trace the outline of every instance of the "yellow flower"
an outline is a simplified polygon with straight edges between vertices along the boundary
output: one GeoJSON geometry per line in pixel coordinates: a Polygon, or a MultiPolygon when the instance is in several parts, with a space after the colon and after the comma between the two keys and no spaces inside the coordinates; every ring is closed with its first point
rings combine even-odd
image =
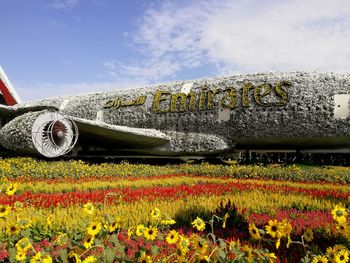
{"type": "Polygon", "coordinates": [[[134,233],[134,228],[130,227],[129,229],[128,227],[128,238],[130,239],[134,233]]]}
{"type": "Polygon", "coordinates": [[[83,242],[84,247],[87,249],[91,248],[94,242],[94,236],[92,235],[87,235],[83,242]]]}
{"type": "Polygon", "coordinates": [[[27,219],[19,219],[17,222],[17,223],[20,227],[22,229],[28,229],[32,224],[31,220],[27,219]]]}
{"type": "Polygon", "coordinates": [[[92,255],[87,257],[81,262],[84,263],[93,263],[97,262],[97,258],[94,256],[92,255]]]}
{"type": "Polygon", "coordinates": [[[12,184],[12,183],[7,187],[6,192],[6,194],[9,195],[14,195],[17,189],[17,184],[15,183],[12,184]]]}
{"type": "Polygon", "coordinates": [[[230,214],[226,213],[223,218],[223,221],[222,228],[224,228],[225,230],[226,226],[226,222],[229,217],[229,215],[230,214]]]}
{"type": "Polygon", "coordinates": [[[342,235],[347,236],[348,230],[349,232],[349,227],[347,223],[348,222],[341,222],[343,223],[338,223],[337,226],[337,228],[342,235]]]}
{"type": "Polygon", "coordinates": [[[338,263],[344,263],[348,262],[349,258],[349,251],[347,249],[344,249],[340,250],[340,251],[336,253],[335,258],[335,262],[338,263]]]}
{"type": "Polygon", "coordinates": [[[176,223],[176,221],[172,219],[164,219],[166,220],[161,220],[161,224],[164,225],[172,225],[176,223]]]}
{"type": "Polygon", "coordinates": [[[281,223],[281,227],[283,228],[283,232],[282,230],[284,236],[290,236],[292,231],[292,226],[290,222],[285,219],[284,218],[282,222],[281,223]]]}
{"type": "Polygon", "coordinates": [[[20,261],[24,261],[26,259],[26,255],[27,251],[26,250],[22,250],[18,249],[16,255],[16,260],[20,261]]]}
{"type": "Polygon", "coordinates": [[[329,261],[330,262],[334,262],[335,258],[335,256],[337,252],[334,248],[330,247],[328,247],[326,251],[326,255],[329,261]]]}
{"type": "Polygon", "coordinates": [[[331,212],[333,217],[336,222],[341,223],[346,222],[347,217],[348,213],[343,205],[344,204],[337,204],[331,212]]]}
{"type": "Polygon", "coordinates": [[[242,246],[242,251],[244,252],[244,256],[245,256],[247,262],[252,262],[253,260],[252,248],[247,245],[243,245],[245,246],[242,246]]]}
{"type": "Polygon", "coordinates": [[[93,236],[97,235],[100,231],[102,227],[102,224],[100,223],[94,222],[90,224],[87,229],[87,233],[92,236],[93,236]]]}
{"type": "Polygon", "coordinates": [[[115,231],[116,229],[121,227],[121,221],[120,217],[116,217],[115,221],[111,223],[108,227],[109,234],[110,233],[111,233],[115,231]]]}
{"type": "Polygon", "coordinates": [[[261,236],[259,230],[255,225],[254,223],[250,223],[249,226],[249,232],[253,239],[260,240],[261,238],[261,236]]]}
{"type": "Polygon", "coordinates": [[[157,236],[158,231],[157,228],[155,228],[151,226],[149,227],[145,227],[145,229],[143,233],[143,234],[147,240],[155,240],[157,236]]]}
{"type": "Polygon", "coordinates": [[[196,252],[197,253],[201,255],[202,255],[206,254],[208,246],[208,245],[205,239],[203,239],[198,236],[195,237],[197,238],[193,238],[192,241],[193,246],[196,252]]]}
{"type": "Polygon", "coordinates": [[[303,237],[305,241],[310,242],[313,240],[313,232],[311,228],[307,228],[303,234],[303,237]]]}
{"type": "Polygon", "coordinates": [[[84,207],[84,212],[90,215],[92,215],[94,213],[95,209],[94,204],[89,201],[88,203],[84,204],[83,209],[84,207]]]}
{"type": "Polygon", "coordinates": [[[44,254],[41,258],[41,262],[44,263],[52,263],[52,259],[50,255],[48,254],[44,254]]]}
{"type": "Polygon", "coordinates": [[[160,210],[158,208],[154,208],[151,212],[150,214],[152,219],[157,220],[160,218],[161,214],[160,210]]]}
{"type": "Polygon", "coordinates": [[[53,214],[52,216],[52,214],[49,214],[46,219],[46,222],[49,227],[53,226],[52,225],[53,214]]]}
{"type": "Polygon", "coordinates": [[[70,262],[81,263],[81,262],[80,258],[78,254],[72,250],[71,250],[68,255],[68,260],[69,258],[68,262],[70,262]]]}
{"type": "Polygon", "coordinates": [[[0,218],[2,218],[8,215],[11,209],[11,207],[7,205],[0,205],[0,218]]]}
{"type": "Polygon", "coordinates": [[[192,224],[193,228],[195,228],[199,231],[203,231],[205,228],[205,223],[202,218],[197,217],[191,224],[192,224]]]}
{"type": "Polygon", "coordinates": [[[209,257],[205,255],[199,255],[198,258],[198,262],[202,263],[206,263],[209,262],[209,257]]]}
{"type": "Polygon", "coordinates": [[[11,223],[13,224],[8,225],[7,229],[6,231],[9,236],[16,235],[20,233],[21,229],[17,224],[11,223]]]}
{"type": "Polygon", "coordinates": [[[177,231],[173,230],[169,232],[166,238],[166,242],[169,244],[174,244],[178,241],[179,237],[179,233],[178,235],[177,231]]]}
{"type": "Polygon", "coordinates": [[[31,248],[32,244],[31,246],[31,241],[26,237],[23,238],[16,243],[16,247],[19,252],[19,250],[23,251],[26,251],[31,248]]]}
{"type": "Polygon", "coordinates": [[[30,260],[30,263],[32,263],[41,262],[42,254],[40,251],[38,252],[33,256],[32,257],[30,260]]]}
{"type": "Polygon", "coordinates": [[[143,251],[142,251],[138,260],[138,262],[143,263],[152,263],[152,260],[150,256],[146,255],[147,254],[143,251]]]}
{"type": "Polygon", "coordinates": [[[267,258],[269,263],[273,263],[277,261],[277,258],[275,254],[273,253],[269,253],[268,255],[267,253],[267,258]]]}
{"type": "Polygon", "coordinates": [[[312,261],[311,263],[326,263],[328,262],[327,257],[318,255],[319,256],[315,256],[312,261]]]}
{"type": "Polygon", "coordinates": [[[66,233],[59,233],[59,234],[55,240],[56,243],[61,246],[62,245],[66,244],[68,240],[68,237],[66,233]]]}
{"type": "Polygon", "coordinates": [[[188,248],[190,243],[188,238],[184,237],[185,236],[180,235],[180,240],[177,244],[177,248],[180,250],[183,255],[185,255],[188,251],[189,249],[188,248]]]}
{"type": "Polygon", "coordinates": [[[240,240],[239,239],[236,241],[231,241],[229,244],[229,250],[231,251],[237,248],[240,248],[241,246],[240,240]]]}
{"type": "Polygon", "coordinates": [[[22,202],[16,201],[13,206],[14,208],[17,212],[23,209],[23,205],[24,206],[22,202]]]}
{"type": "Polygon", "coordinates": [[[335,252],[336,253],[340,252],[342,250],[346,250],[346,247],[340,244],[338,244],[333,247],[333,248],[335,252]]]}
{"type": "Polygon", "coordinates": [[[265,226],[266,232],[273,238],[278,238],[278,239],[282,237],[282,234],[283,228],[282,228],[280,223],[275,219],[276,220],[269,220],[267,226],[265,226]]]}
{"type": "Polygon", "coordinates": [[[143,225],[141,224],[137,226],[136,229],[136,235],[140,237],[141,236],[142,236],[144,232],[146,229],[147,228],[143,225]]]}

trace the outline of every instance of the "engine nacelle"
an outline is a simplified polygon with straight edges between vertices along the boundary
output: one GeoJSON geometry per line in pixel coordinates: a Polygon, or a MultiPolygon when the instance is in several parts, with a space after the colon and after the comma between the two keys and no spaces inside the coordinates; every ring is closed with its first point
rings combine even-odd
{"type": "Polygon", "coordinates": [[[57,112],[45,111],[34,112],[30,112],[17,117],[5,125],[0,131],[0,144],[6,149],[28,153],[40,154],[40,155],[51,158],[58,157],[66,154],[72,150],[78,139],[78,129],[76,125],[73,121],[57,112]]]}

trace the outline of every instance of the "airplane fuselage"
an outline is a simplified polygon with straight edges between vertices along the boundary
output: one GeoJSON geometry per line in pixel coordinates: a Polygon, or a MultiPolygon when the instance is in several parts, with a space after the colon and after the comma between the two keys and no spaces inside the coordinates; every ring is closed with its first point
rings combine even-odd
{"type": "Polygon", "coordinates": [[[153,129],[161,132],[169,137],[169,143],[155,147],[147,145],[138,148],[134,145],[130,146],[122,140],[109,140],[110,135],[92,131],[87,127],[78,124],[78,128],[84,131],[81,135],[82,144],[89,145],[95,150],[100,149],[147,154],[176,155],[196,154],[201,155],[246,149],[257,150],[303,150],[326,149],[350,149],[350,82],[348,74],[321,73],[297,73],[266,73],[246,75],[236,75],[229,77],[180,82],[149,86],[142,88],[64,97],[19,104],[18,108],[46,106],[56,109],[62,115],[103,124],[142,129],[153,129]]]}

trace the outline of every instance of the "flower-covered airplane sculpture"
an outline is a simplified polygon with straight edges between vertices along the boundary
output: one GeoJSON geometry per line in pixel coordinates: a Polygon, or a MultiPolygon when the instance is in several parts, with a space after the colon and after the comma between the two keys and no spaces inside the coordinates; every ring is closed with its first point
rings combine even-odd
{"type": "Polygon", "coordinates": [[[3,70],[0,67],[0,115],[1,119],[0,144],[3,149],[26,154],[34,154],[51,158],[63,156],[101,156],[146,157],[199,158],[225,155],[234,151],[251,150],[349,151],[350,146],[350,74],[292,72],[290,73],[259,73],[170,83],[126,90],[122,89],[109,92],[67,96],[22,103],[3,70]]]}

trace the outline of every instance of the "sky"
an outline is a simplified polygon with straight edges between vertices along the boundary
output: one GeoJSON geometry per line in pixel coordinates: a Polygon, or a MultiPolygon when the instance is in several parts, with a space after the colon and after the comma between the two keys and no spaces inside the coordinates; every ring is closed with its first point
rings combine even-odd
{"type": "Polygon", "coordinates": [[[74,94],[105,91],[168,82],[244,73],[275,71],[287,71],[350,72],[350,0],[208,0],[204,1],[128,0],[0,0],[0,64],[11,81],[22,101],[29,101],[43,98],[74,94]]]}

